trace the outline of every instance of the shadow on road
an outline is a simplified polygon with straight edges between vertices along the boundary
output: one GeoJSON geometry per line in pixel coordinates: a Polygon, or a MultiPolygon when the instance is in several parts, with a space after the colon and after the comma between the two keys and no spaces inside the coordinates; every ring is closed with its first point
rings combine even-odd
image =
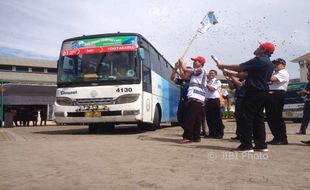
{"type": "Polygon", "coordinates": [[[137,127],[131,127],[133,126],[127,127],[129,126],[124,126],[122,127],[117,127],[114,129],[106,130],[108,129],[99,129],[96,134],[90,134],[88,130],[88,127],[75,129],[66,129],[64,126],[61,131],[61,129],[60,129],[48,131],[42,131],[32,132],[37,134],[54,135],[125,135],[138,134],[146,132],[150,132],[148,130],[137,127]]]}

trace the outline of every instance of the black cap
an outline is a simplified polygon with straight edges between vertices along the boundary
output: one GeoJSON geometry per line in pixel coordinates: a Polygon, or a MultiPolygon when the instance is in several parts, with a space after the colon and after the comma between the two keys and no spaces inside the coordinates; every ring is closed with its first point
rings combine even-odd
{"type": "Polygon", "coordinates": [[[278,58],[272,61],[273,64],[279,63],[280,64],[286,65],[286,61],[285,60],[281,58],[278,58]]]}

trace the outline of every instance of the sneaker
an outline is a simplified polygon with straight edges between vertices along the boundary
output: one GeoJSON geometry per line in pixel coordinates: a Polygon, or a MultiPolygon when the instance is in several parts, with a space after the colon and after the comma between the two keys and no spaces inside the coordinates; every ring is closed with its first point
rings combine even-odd
{"type": "Polygon", "coordinates": [[[237,137],[231,137],[231,140],[240,140],[240,137],[236,136],[237,137]]]}
{"type": "Polygon", "coordinates": [[[218,139],[223,139],[223,136],[221,135],[217,135],[219,136],[216,136],[213,138],[218,139]]]}
{"type": "Polygon", "coordinates": [[[299,135],[306,135],[306,132],[304,131],[300,131],[295,134],[299,135]]]}
{"type": "Polygon", "coordinates": [[[274,145],[288,145],[288,141],[287,140],[285,141],[271,141],[267,142],[267,144],[274,145]]]}
{"type": "Polygon", "coordinates": [[[208,135],[203,138],[214,138],[214,136],[210,135],[208,135]]]}
{"type": "Polygon", "coordinates": [[[201,131],[200,136],[205,137],[207,136],[206,132],[202,132],[201,131]]]}
{"type": "Polygon", "coordinates": [[[310,145],[310,140],[308,141],[300,141],[305,144],[310,145]]]}
{"type": "Polygon", "coordinates": [[[255,152],[268,152],[269,151],[267,147],[265,148],[253,147],[255,148],[253,148],[255,152]]]}
{"type": "Polygon", "coordinates": [[[234,149],[232,149],[232,151],[237,152],[250,152],[248,153],[254,152],[253,148],[249,147],[247,147],[241,144],[241,145],[234,149]]]}
{"type": "Polygon", "coordinates": [[[272,144],[278,141],[274,138],[270,141],[266,142],[268,144],[272,144]]]}

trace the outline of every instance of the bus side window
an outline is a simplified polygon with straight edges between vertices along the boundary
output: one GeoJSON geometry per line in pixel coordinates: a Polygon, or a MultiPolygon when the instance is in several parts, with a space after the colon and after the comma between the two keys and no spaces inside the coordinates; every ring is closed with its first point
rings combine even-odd
{"type": "Polygon", "coordinates": [[[153,72],[154,70],[157,74],[161,75],[160,57],[156,51],[152,48],[150,46],[150,59],[153,72]]]}

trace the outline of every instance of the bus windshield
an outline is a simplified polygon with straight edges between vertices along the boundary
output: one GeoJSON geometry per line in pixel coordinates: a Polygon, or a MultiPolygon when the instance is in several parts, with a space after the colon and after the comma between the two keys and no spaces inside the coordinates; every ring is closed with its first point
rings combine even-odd
{"type": "Polygon", "coordinates": [[[138,60],[137,61],[136,51],[131,51],[127,52],[110,52],[91,54],[83,54],[62,56],[58,64],[58,77],[57,79],[58,85],[70,86],[85,85],[90,84],[105,85],[117,83],[126,83],[130,84],[139,82],[140,75],[139,68],[140,68],[138,60]]]}

